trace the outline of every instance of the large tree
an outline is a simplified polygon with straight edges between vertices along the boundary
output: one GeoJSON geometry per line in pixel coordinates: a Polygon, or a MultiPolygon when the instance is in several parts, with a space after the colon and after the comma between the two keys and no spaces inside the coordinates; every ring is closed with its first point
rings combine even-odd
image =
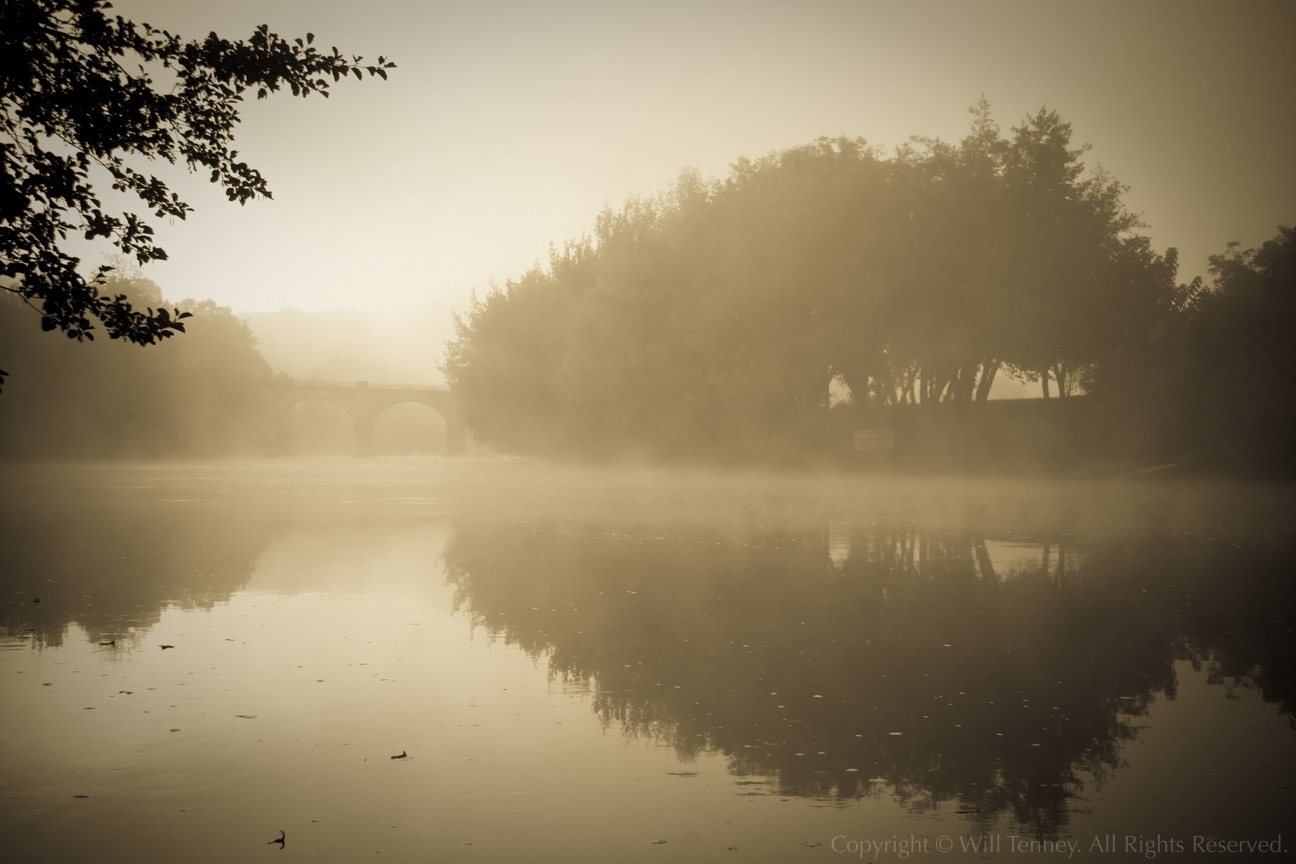
{"type": "Polygon", "coordinates": [[[136,309],[125,296],[106,291],[106,266],[87,276],[63,246],[70,235],[109,239],[122,253],[142,263],[166,258],[166,252],[154,244],[152,227],[136,213],[107,213],[91,181],[97,171],[118,191],[134,195],[153,216],[183,219],[191,209],[158,178],[131,167],[139,158],[184,164],[223,186],[229,199],[241,203],[271,195],[264,178],[232,149],[239,104],[253,90],[258,100],[283,88],[302,98],[316,92],[327,98],[329,85],[350,74],[383,77],[395,65],[380,56],[375,64],[314,47],[312,34],[289,41],[260,26],[247,41],[229,41],[213,33],[197,41],[108,14],[111,4],[102,0],[0,0],[0,286],[38,311],[44,331],[60,330],[76,340],[92,339],[96,319],[111,338],[149,345],[184,329],[184,313],[163,308],[136,309]]]}
{"type": "Polygon", "coordinates": [[[726,459],[814,452],[830,432],[830,381],[847,384],[857,406],[985,401],[999,371],[1072,385],[1079,369],[1102,364],[1149,336],[1172,281],[1173,261],[1154,254],[1121,201],[1124,188],[1100,171],[1086,171],[1067,125],[1056,113],[1041,109],[1003,136],[984,101],[972,108],[972,129],[959,143],[917,138],[889,159],[860,139],[826,139],[734,164],[725,181],[707,181],[687,172],[668,193],[603,213],[592,235],[469,310],[449,347],[445,371],[479,440],[520,452],[625,453],[726,459]]]}
{"type": "Polygon", "coordinates": [[[1192,419],[1211,428],[1231,463],[1262,474],[1296,471],[1296,460],[1291,443],[1296,433],[1296,409],[1287,393],[1296,374],[1296,229],[1284,226],[1258,249],[1242,249],[1238,243],[1229,243],[1226,253],[1210,257],[1209,271],[1213,278],[1213,289],[1195,293],[1192,306],[1190,356],[1196,368],[1180,368],[1179,377],[1190,377],[1196,404],[1192,419]]]}

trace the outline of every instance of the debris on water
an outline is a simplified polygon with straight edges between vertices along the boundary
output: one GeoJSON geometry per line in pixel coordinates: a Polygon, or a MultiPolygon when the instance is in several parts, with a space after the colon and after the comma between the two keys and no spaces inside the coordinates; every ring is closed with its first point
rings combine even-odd
{"type": "Polygon", "coordinates": [[[168,644],[164,644],[159,647],[163,650],[170,649],[176,647],[173,645],[168,644]]]}
{"type": "Polygon", "coordinates": [[[821,845],[821,843],[812,841],[808,841],[800,844],[803,846],[812,848],[817,847],[821,845]]]}
{"type": "Polygon", "coordinates": [[[280,831],[280,837],[267,842],[267,845],[274,844],[278,844],[282,850],[285,846],[286,834],[282,828],[280,831]]]}
{"type": "Polygon", "coordinates": [[[75,794],[71,797],[81,799],[89,798],[91,796],[87,794],[75,794]]]}
{"type": "Polygon", "coordinates": [[[239,714],[235,718],[244,719],[256,719],[257,715],[239,714]]]}
{"type": "Polygon", "coordinates": [[[667,841],[662,839],[654,839],[649,841],[652,844],[658,845],[662,845],[667,843],[667,841]]]}
{"type": "Polygon", "coordinates": [[[114,639],[106,642],[101,642],[98,644],[102,647],[115,646],[115,637],[114,639]]]}
{"type": "Polygon", "coordinates": [[[697,776],[698,772],[694,771],[680,771],[678,772],[667,772],[670,776],[690,777],[697,776]]]}
{"type": "Polygon", "coordinates": [[[739,848],[735,845],[729,845],[725,847],[727,852],[728,851],[735,851],[739,848]]]}
{"type": "Polygon", "coordinates": [[[402,760],[407,758],[407,754],[404,750],[402,753],[389,757],[393,760],[402,760]]]}

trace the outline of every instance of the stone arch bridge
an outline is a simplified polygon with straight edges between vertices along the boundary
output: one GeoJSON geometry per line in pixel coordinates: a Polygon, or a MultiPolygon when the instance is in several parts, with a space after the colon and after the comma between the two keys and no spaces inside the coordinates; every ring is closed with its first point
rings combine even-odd
{"type": "Polygon", "coordinates": [[[285,380],[274,380],[269,384],[272,408],[280,412],[289,412],[295,403],[313,399],[327,401],[343,409],[353,420],[357,450],[362,453],[371,452],[373,447],[374,421],[383,411],[396,404],[412,402],[429,406],[444,418],[446,426],[446,455],[458,455],[464,452],[466,444],[466,429],[448,387],[370,383],[366,382],[328,382],[285,380]]]}

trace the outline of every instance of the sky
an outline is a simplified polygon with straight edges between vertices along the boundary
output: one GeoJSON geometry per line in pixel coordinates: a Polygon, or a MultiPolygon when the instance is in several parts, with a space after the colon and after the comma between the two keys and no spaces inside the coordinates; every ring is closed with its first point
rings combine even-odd
{"type": "Polygon", "coordinates": [[[196,39],[213,30],[228,38],[246,38],[261,22],[288,39],[314,32],[317,45],[398,63],[388,79],[335,84],[330,98],[295,99],[285,92],[245,104],[235,146],[268,180],[275,199],[239,207],[203,178],[163,165],[158,172],[195,210],[184,223],[158,225],[158,239],[171,258],[146,270],[170,298],[211,298],[235,311],[428,308],[465,309],[470,292],[518,278],[556,246],[590,231],[601,208],[665,189],[685,167],[721,179],[735,160],[840,135],[863,138],[887,151],[917,135],[959,140],[969,127],[968,108],[984,94],[1005,132],[1042,106],[1055,110],[1073,126],[1073,144],[1091,143],[1086,163],[1102,165],[1129,188],[1125,204],[1143,217],[1156,248],[1179,247],[1182,279],[1205,273],[1207,259],[1232,239],[1256,247],[1296,217],[1296,3],[1259,1],[909,2],[761,2],[614,2],[455,2],[295,0],[115,0],[115,13],[196,39]]]}

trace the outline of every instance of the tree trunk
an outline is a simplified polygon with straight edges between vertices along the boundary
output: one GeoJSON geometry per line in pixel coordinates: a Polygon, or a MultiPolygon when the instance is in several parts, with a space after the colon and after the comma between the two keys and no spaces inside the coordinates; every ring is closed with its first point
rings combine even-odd
{"type": "Polygon", "coordinates": [[[1046,399],[1050,398],[1049,376],[1049,372],[1047,367],[1040,370],[1040,377],[1043,393],[1043,398],[1046,399]]]}
{"type": "Polygon", "coordinates": [[[998,370],[1000,367],[1000,361],[992,358],[986,362],[982,369],[981,378],[976,389],[975,401],[980,402],[986,402],[991,389],[998,370]]]}
{"type": "Polygon", "coordinates": [[[974,397],[976,386],[976,381],[979,364],[962,368],[959,374],[959,392],[958,397],[959,401],[966,403],[971,402],[974,397]]]}
{"type": "Polygon", "coordinates": [[[889,369],[883,363],[879,369],[879,373],[877,376],[879,395],[882,397],[880,401],[882,405],[894,404],[896,399],[896,388],[889,369]]]}
{"type": "Polygon", "coordinates": [[[975,555],[979,572],[982,578],[992,583],[997,583],[998,580],[992,565],[988,552],[982,539],[977,539],[973,541],[975,555]]]}

